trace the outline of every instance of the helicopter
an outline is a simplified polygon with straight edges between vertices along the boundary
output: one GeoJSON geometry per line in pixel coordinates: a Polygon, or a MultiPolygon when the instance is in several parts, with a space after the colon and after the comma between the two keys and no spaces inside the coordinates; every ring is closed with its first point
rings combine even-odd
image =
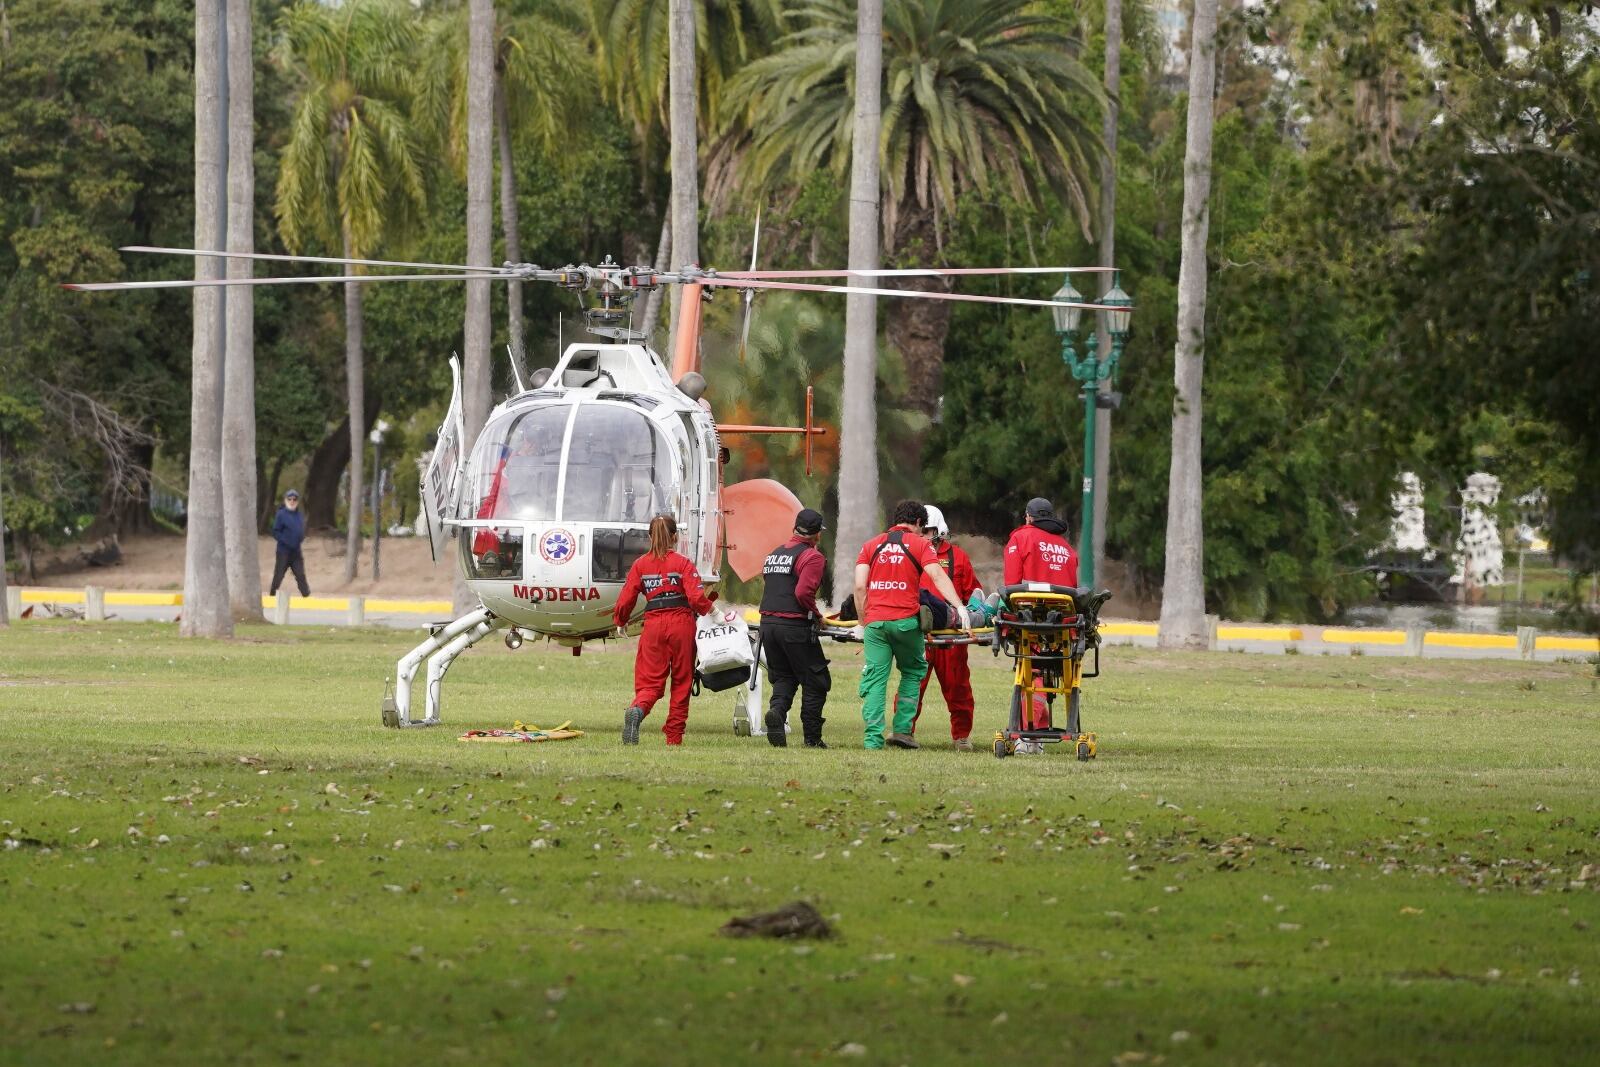
{"type": "Polygon", "coordinates": [[[380,706],[383,724],[398,728],[439,724],[443,680],[452,663],[467,649],[500,630],[513,650],[529,635],[545,637],[580,654],[585,643],[614,636],[613,612],[629,568],[647,549],[650,518],[665,513],[678,519],[680,545],[709,589],[719,584],[723,559],[742,580],[756,576],[769,549],[787,537],[802,503],[789,488],[769,478],[724,485],[723,470],[731,455],[724,438],[758,434],[800,435],[809,475],[814,440],[828,430],[813,423],[813,393],[808,386],[803,427],[719,424],[713,416],[700,366],[702,304],[717,289],[743,290],[747,336],[751,296],[766,289],[1108,310],[1102,303],[874,287],[833,282],[899,278],[1110,272],[1110,267],[1037,267],[715,271],[692,265],[673,271],[603,262],[552,268],[508,262],[498,267],[135,246],[122,251],[408,270],[422,272],[65,284],[65,288],[88,291],[207,286],[488,279],[551,282],[579,295],[589,339],[568,344],[556,363],[522,379],[513,359],[514,390],[490,411],[474,441],[466,441],[460,361],[451,357],[452,398],[421,481],[422,516],[436,563],[454,538],[462,576],[480,605],[439,627],[400,660],[380,706]],[[684,287],[668,363],[631,325],[631,306],[638,295],[669,284],[684,287]],[[423,715],[413,715],[414,680],[427,660],[423,715]]]}

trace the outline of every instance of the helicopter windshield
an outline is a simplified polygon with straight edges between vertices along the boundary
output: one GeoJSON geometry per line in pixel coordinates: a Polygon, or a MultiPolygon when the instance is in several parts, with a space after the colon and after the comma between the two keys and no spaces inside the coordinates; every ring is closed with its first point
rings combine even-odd
{"type": "Polygon", "coordinates": [[[509,414],[485,427],[475,451],[469,474],[469,492],[463,496],[464,517],[548,520],[556,518],[563,438],[570,409],[565,406],[546,406],[509,414]]]}
{"type": "Polygon", "coordinates": [[[568,520],[602,522],[647,522],[656,514],[675,511],[675,462],[670,444],[644,414],[630,407],[608,404],[585,404],[578,409],[567,457],[567,474],[563,518],[568,520]]]}
{"type": "Polygon", "coordinates": [[[459,513],[462,518],[594,522],[646,522],[657,513],[674,511],[676,495],[676,465],[670,443],[640,410],[619,404],[587,403],[576,406],[558,403],[510,412],[486,426],[475,448],[459,513]],[[563,449],[569,418],[572,422],[571,442],[565,453],[564,507],[561,496],[563,449]]]}

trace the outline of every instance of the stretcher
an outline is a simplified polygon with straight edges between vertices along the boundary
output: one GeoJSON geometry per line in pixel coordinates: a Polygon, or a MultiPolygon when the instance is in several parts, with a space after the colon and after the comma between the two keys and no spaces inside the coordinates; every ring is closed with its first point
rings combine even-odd
{"type": "MultiPolygon", "coordinates": [[[[760,613],[752,608],[745,615],[756,660],[747,683],[735,691],[735,703],[733,711],[733,727],[736,737],[765,736],[765,709],[762,678],[764,662],[759,633],[760,613]]],[[[945,647],[971,645],[988,645],[993,642],[996,631],[991,625],[971,630],[947,629],[930,631],[926,636],[928,646],[945,647]]],[[[836,617],[825,617],[817,623],[818,637],[840,643],[862,643],[862,638],[857,635],[859,620],[846,620],[836,617]]]]}
{"type": "Polygon", "coordinates": [[[1016,663],[1008,727],[995,733],[993,748],[996,758],[1043,751],[1044,743],[1073,744],[1078,760],[1095,759],[1098,749],[1096,734],[1081,729],[1081,680],[1099,676],[1099,610],[1112,593],[1032,582],[1004,587],[997,595],[995,655],[1005,654],[1016,663]],[[1053,702],[1057,695],[1065,698],[1066,720],[1063,726],[1053,724],[1053,702]],[[1083,660],[1092,651],[1094,668],[1086,672],[1083,660]]]}

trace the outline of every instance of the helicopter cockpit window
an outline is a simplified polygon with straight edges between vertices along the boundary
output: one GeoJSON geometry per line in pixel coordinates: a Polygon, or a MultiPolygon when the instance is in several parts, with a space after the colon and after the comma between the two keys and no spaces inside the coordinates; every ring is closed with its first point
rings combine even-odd
{"type": "Polygon", "coordinates": [[[462,496],[463,517],[486,519],[550,520],[556,517],[563,442],[570,406],[556,405],[509,413],[485,428],[478,441],[468,473],[467,492],[462,496]]]}
{"type": "Polygon", "coordinates": [[[569,447],[563,518],[574,521],[647,523],[654,515],[676,510],[676,462],[669,440],[640,412],[628,407],[596,404],[582,406],[578,411],[569,447]]]}

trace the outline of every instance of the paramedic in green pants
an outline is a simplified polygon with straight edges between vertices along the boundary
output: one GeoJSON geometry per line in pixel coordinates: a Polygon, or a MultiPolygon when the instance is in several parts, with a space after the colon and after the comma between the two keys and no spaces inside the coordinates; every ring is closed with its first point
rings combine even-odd
{"type": "Polygon", "coordinates": [[[926,523],[926,508],[916,501],[901,501],[892,512],[892,528],[863,545],[855,569],[855,605],[864,628],[865,662],[859,693],[863,699],[864,741],[866,749],[882,749],[885,744],[911,749],[919,747],[912,734],[922,680],[928,670],[919,615],[919,591],[925,570],[940,596],[949,602],[963,629],[970,629],[969,617],[944,569],[939,565],[933,545],[919,534],[926,523]],[[890,733],[886,739],[883,732],[890,666],[899,666],[900,676],[890,733]]]}

